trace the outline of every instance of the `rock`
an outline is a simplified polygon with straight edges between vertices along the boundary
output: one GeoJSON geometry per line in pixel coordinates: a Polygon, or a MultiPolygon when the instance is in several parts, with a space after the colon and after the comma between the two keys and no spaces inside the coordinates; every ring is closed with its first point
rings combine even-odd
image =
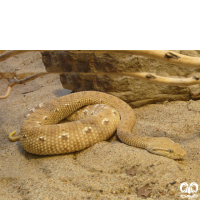
{"type": "MultiPolygon", "coordinates": [[[[95,90],[105,92],[116,96],[129,103],[133,107],[138,107],[147,104],[166,101],[189,100],[191,96],[195,98],[198,96],[195,92],[195,87],[184,87],[155,84],[134,78],[124,76],[98,75],[81,75],[76,72],[149,72],[164,76],[171,76],[176,77],[183,76],[188,77],[192,74],[198,72],[198,70],[184,67],[173,64],[161,62],[156,60],[140,56],[120,54],[90,53],[74,53],[66,51],[48,51],[42,53],[42,59],[48,72],[75,72],[70,74],[61,74],[60,77],[61,82],[64,88],[69,89],[76,92],[81,91],[95,90]],[[190,88],[193,88],[192,93],[190,93],[190,88]]],[[[174,51],[176,52],[191,56],[199,56],[198,51],[174,51]]]]}
{"type": "Polygon", "coordinates": [[[8,50],[0,50],[0,54],[2,54],[6,52],[8,50]]]}

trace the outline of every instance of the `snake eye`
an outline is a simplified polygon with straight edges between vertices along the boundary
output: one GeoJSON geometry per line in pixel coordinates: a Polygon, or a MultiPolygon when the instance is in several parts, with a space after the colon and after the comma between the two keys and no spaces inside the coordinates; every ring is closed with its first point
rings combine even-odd
{"type": "Polygon", "coordinates": [[[169,153],[173,153],[173,150],[171,149],[169,149],[169,153]]]}

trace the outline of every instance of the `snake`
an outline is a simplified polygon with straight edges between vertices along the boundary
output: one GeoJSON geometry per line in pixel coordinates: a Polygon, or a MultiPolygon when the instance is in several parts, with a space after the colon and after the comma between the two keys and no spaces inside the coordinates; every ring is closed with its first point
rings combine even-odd
{"type": "Polygon", "coordinates": [[[50,155],[70,153],[85,149],[99,142],[109,139],[117,129],[117,135],[121,142],[134,147],[146,149],[149,152],[154,154],[172,159],[183,159],[186,153],[181,147],[179,143],[177,143],[166,137],[146,137],[135,135],[133,132],[135,126],[136,118],[134,111],[127,103],[117,97],[103,92],[93,91],[84,91],[69,94],[47,102],[39,104],[37,108],[32,109],[31,113],[28,114],[24,120],[20,128],[20,133],[19,137],[14,137],[15,132],[11,133],[9,137],[11,141],[19,140],[24,150],[32,154],[43,155],[50,155]],[[68,122],[60,123],[62,120],[67,118],[71,118],[68,122]],[[78,115],[82,116],[77,118],[78,115]]]}

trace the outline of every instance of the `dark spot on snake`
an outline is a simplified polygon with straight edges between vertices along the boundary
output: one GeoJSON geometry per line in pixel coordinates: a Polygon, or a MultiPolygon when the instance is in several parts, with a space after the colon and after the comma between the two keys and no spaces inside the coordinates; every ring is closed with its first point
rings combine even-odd
{"type": "Polygon", "coordinates": [[[86,110],[83,112],[85,116],[86,114],[87,116],[87,111],[86,110]]]}
{"type": "Polygon", "coordinates": [[[106,120],[104,122],[105,125],[109,124],[109,122],[110,121],[106,120]]]}
{"type": "Polygon", "coordinates": [[[171,149],[169,149],[169,153],[173,153],[173,150],[171,149]]]}
{"type": "Polygon", "coordinates": [[[43,142],[44,140],[45,142],[45,139],[41,137],[38,139],[43,142]]]}
{"type": "Polygon", "coordinates": [[[145,78],[152,79],[156,79],[156,77],[150,74],[149,74],[145,76],[147,77],[145,78]]]}
{"type": "Polygon", "coordinates": [[[68,139],[67,135],[62,135],[62,139],[65,140],[67,140],[68,139]]]}
{"type": "Polygon", "coordinates": [[[84,132],[88,133],[91,133],[91,128],[89,128],[84,132]]]}

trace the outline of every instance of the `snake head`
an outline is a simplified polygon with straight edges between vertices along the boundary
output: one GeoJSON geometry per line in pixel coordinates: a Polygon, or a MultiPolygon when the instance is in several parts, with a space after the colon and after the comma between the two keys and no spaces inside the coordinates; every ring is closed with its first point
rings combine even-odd
{"type": "Polygon", "coordinates": [[[167,157],[173,159],[183,159],[183,158],[186,154],[186,153],[181,147],[178,143],[173,142],[171,139],[164,137],[160,137],[158,138],[151,138],[147,147],[145,148],[150,152],[159,155],[167,157]]]}

